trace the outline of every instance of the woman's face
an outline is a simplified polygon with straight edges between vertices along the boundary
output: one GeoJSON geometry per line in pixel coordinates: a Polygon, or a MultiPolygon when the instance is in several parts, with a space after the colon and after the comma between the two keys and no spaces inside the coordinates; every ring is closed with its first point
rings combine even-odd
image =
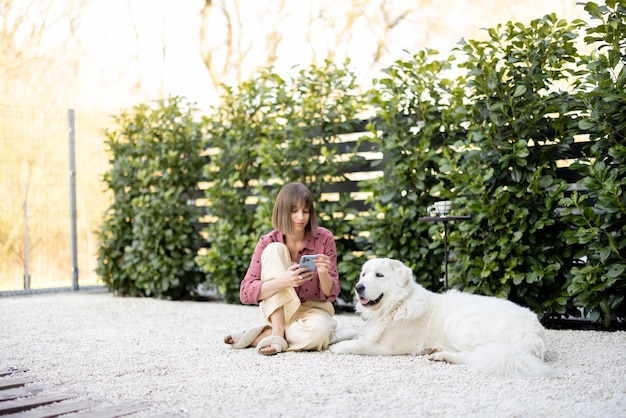
{"type": "Polygon", "coordinates": [[[307,225],[308,225],[310,216],[310,209],[302,205],[297,206],[293,206],[291,212],[291,222],[293,231],[299,233],[304,232],[307,225]]]}

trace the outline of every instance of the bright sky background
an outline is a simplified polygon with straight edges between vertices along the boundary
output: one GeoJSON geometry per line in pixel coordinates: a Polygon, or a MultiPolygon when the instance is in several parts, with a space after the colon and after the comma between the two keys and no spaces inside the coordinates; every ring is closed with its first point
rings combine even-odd
{"type": "Polygon", "coordinates": [[[133,13],[139,36],[136,40],[127,0],[97,0],[91,2],[85,13],[81,41],[85,47],[86,76],[95,84],[112,85],[112,94],[101,95],[107,107],[116,105],[120,98],[128,95],[127,90],[131,90],[139,74],[143,91],[138,99],[152,100],[158,98],[162,91],[164,95],[179,94],[206,106],[215,101],[204,93],[210,91],[210,81],[199,52],[199,43],[200,11],[203,1],[163,1],[141,0],[133,1],[133,13]],[[163,60],[162,39],[166,44],[166,56],[163,60]],[[135,58],[138,53],[138,63],[135,58]]]}

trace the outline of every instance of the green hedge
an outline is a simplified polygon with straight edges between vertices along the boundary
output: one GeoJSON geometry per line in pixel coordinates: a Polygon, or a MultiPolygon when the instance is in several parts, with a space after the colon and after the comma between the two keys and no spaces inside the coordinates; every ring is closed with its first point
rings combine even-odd
{"type": "Polygon", "coordinates": [[[563,288],[574,261],[562,235],[567,226],[561,221],[558,209],[567,189],[567,181],[558,178],[556,160],[567,156],[578,132],[577,115],[571,108],[576,105],[575,86],[568,91],[559,89],[560,84],[576,79],[579,70],[575,64],[580,59],[575,43],[581,22],[570,25],[552,15],[533,21],[527,26],[510,22],[489,31],[489,39],[482,42],[465,42],[460,49],[467,58],[461,65],[467,72],[467,103],[459,106],[460,123],[467,123],[467,138],[456,145],[467,151],[455,155],[450,164],[455,168],[454,183],[459,185],[457,202],[473,216],[473,221],[459,225],[459,232],[454,235],[453,246],[457,261],[452,267],[453,282],[472,292],[508,298],[528,306],[537,312],[560,315],[575,313],[563,288]]]}
{"type": "Polygon", "coordinates": [[[587,2],[585,9],[599,24],[587,29],[586,43],[598,45],[599,55],[583,59],[588,70],[584,75],[584,93],[578,96],[588,116],[579,122],[580,129],[589,132],[591,141],[586,151],[589,158],[572,166],[584,176],[582,182],[588,190],[587,194],[574,194],[563,202],[568,208],[564,214],[564,220],[571,223],[574,227],[564,232],[567,245],[577,249],[576,258],[585,259],[584,265],[573,268],[567,284],[566,292],[572,296],[575,306],[582,307],[593,321],[600,321],[606,325],[613,324],[626,318],[626,200],[626,40],[626,5],[623,1],[607,0],[605,6],[587,2]]]}
{"type": "Polygon", "coordinates": [[[123,295],[168,298],[188,298],[204,277],[194,261],[197,234],[193,225],[197,222],[199,212],[194,205],[188,203],[189,191],[196,188],[201,178],[204,161],[200,155],[204,147],[202,124],[194,121],[193,110],[185,106],[181,98],[171,98],[151,105],[140,105],[116,117],[117,129],[106,132],[106,143],[111,155],[111,168],[105,175],[105,182],[114,195],[114,201],[105,214],[102,228],[98,231],[99,241],[97,274],[111,291],[123,295]]]}
{"type": "Polygon", "coordinates": [[[436,200],[451,199],[456,214],[471,215],[472,221],[457,223],[450,232],[450,285],[467,291],[507,298],[531,307],[540,314],[578,314],[563,288],[573,262],[563,236],[564,226],[557,210],[568,183],[557,177],[555,160],[567,153],[578,130],[576,118],[569,110],[576,99],[570,94],[554,88],[560,80],[576,77],[577,69],[570,64],[579,59],[574,43],[580,22],[570,26],[550,15],[526,25],[508,23],[488,31],[488,41],[464,41],[456,54],[463,60],[456,68],[466,70],[461,77],[447,77],[455,57],[439,60],[433,51],[416,54],[412,60],[395,63],[376,87],[376,105],[381,123],[376,126],[384,133],[379,139],[392,173],[366,186],[376,192],[372,203],[377,210],[364,223],[372,238],[363,243],[369,253],[402,259],[414,268],[418,281],[436,290],[442,289],[441,224],[419,222],[418,217],[426,215],[426,207],[436,200]],[[376,218],[384,213],[384,223],[376,218]]]}
{"type": "Polygon", "coordinates": [[[588,26],[580,20],[569,23],[550,15],[525,24],[509,22],[488,30],[487,41],[464,40],[450,58],[426,49],[388,67],[368,92],[360,93],[348,65],[311,67],[286,80],[269,70],[236,88],[228,88],[219,109],[199,123],[186,114],[165,127],[147,108],[136,108],[136,115],[119,118],[120,132],[108,134],[115,162],[107,181],[117,196],[103,227],[99,272],[111,288],[127,294],[185,295],[199,283],[215,288],[226,301],[237,303],[239,286],[259,236],[271,229],[270,215],[274,197],[282,184],[296,179],[309,184],[319,204],[323,225],[336,232],[343,299],[350,301],[361,263],[369,256],[398,258],[410,265],[420,283],[437,292],[443,289],[442,225],[418,220],[435,200],[451,199],[456,214],[471,215],[472,221],[455,223],[450,232],[450,284],[457,289],[508,298],[529,307],[545,319],[584,314],[608,326],[618,326],[625,318],[626,259],[626,207],[624,166],[626,113],[624,32],[626,19],[624,4],[609,0],[602,6],[587,2],[585,8],[600,24],[588,26]],[[171,180],[143,172],[146,157],[169,151],[154,149],[161,131],[183,133],[197,147],[201,130],[212,153],[205,167],[195,158],[187,158],[187,188],[193,188],[200,176],[208,179],[208,250],[194,258],[189,250],[192,212],[188,205],[180,205],[182,224],[151,230],[150,219],[163,218],[162,210],[183,199],[183,188],[169,197],[156,191],[168,189],[171,180]],[[373,143],[385,155],[378,168],[385,174],[360,184],[362,190],[370,193],[370,212],[358,214],[349,204],[352,197],[346,192],[336,201],[321,200],[326,185],[343,179],[345,164],[364,161],[355,155],[346,163],[335,159],[341,133],[353,131],[364,113],[375,114],[363,139],[373,143]],[[149,264],[162,266],[159,255],[170,238],[162,235],[169,230],[185,242],[161,260],[181,259],[182,278],[171,279],[149,264]],[[572,193],[558,173],[557,160],[575,159],[569,168],[579,174],[588,194],[572,193]],[[581,54],[575,46],[586,33],[585,42],[598,48],[592,55],[581,54]],[[145,178],[160,179],[155,189],[146,189],[145,178]],[[588,138],[580,157],[578,135],[588,138]],[[154,199],[146,212],[146,195],[154,199]],[[132,270],[133,262],[144,267],[132,270]]]}
{"type": "Polygon", "coordinates": [[[586,28],[586,43],[598,45],[598,54],[584,56],[576,48],[576,41],[585,28],[584,21],[568,23],[550,14],[527,25],[509,22],[489,30],[487,41],[463,41],[453,56],[442,59],[432,51],[422,51],[409,60],[396,62],[370,93],[380,121],[372,128],[386,157],[385,176],[363,185],[374,193],[371,203],[376,211],[360,222],[370,235],[359,243],[368,254],[400,258],[413,268],[418,281],[434,290],[442,290],[441,225],[418,221],[434,200],[452,199],[456,214],[471,215],[471,222],[458,222],[450,234],[450,282],[453,287],[467,291],[507,298],[530,307],[546,320],[566,315],[579,316],[583,313],[607,326],[615,326],[625,318],[625,225],[624,126],[626,122],[624,86],[624,21],[624,5],[608,1],[606,7],[588,3],[585,8],[603,24],[586,28]],[[570,167],[584,175],[580,183],[589,189],[589,194],[567,193],[567,183],[557,173],[556,159],[579,158],[570,167]],[[580,158],[573,141],[578,134],[588,134],[586,157],[580,158]]]}

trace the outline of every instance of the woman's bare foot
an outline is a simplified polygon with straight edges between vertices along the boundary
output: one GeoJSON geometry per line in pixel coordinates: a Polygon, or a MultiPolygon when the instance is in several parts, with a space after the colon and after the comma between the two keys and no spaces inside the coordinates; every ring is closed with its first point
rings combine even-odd
{"type": "Polygon", "coordinates": [[[272,335],[273,328],[269,327],[266,329],[263,332],[257,336],[250,346],[255,347],[257,346],[262,339],[268,336],[272,335]]]}
{"type": "Polygon", "coordinates": [[[257,351],[261,354],[267,355],[271,355],[276,354],[276,350],[271,346],[264,346],[266,347],[262,347],[257,351]]]}

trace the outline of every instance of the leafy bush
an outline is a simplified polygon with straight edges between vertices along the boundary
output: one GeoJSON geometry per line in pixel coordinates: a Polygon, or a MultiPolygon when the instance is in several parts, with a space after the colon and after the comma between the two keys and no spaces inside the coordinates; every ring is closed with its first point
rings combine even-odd
{"type": "Polygon", "coordinates": [[[201,178],[204,161],[200,155],[204,147],[202,138],[201,123],[194,121],[193,110],[184,105],[179,97],[161,101],[154,106],[140,105],[116,117],[119,129],[106,132],[106,143],[111,153],[111,168],[105,175],[104,180],[114,195],[114,201],[107,211],[99,234],[98,265],[96,271],[110,290],[123,295],[180,298],[188,297],[203,277],[194,261],[195,254],[194,245],[198,237],[193,225],[197,220],[198,213],[196,207],[188,202],[188,192],[196,187],[201,178]]]}
{"type": "MultiPolygon", "coordinates": [[[[418,281],[434,290],[441,289],[441,225],[418,222],[432,200],[452,199],[456,214],[472,214],[471,222],[461,222],[449,231],[451,285],[467,291],[507,298],[527,306],[548,319],[580,314],[580,306],[595,320],[614,325],[623,318],[624,260],[623,171],[624,95],[623,39],[618,34],[623,27],[623,6],[617,5],[604,28],[589,28],[588,41],[602,39],[612,52],[593,60],[580,55],[575,43],[584,21],[568,23],[550,14],[527,25],[509,22],[489,30],[488,41],[463,41],[459,50],[461,61],[455,69],[452,57],[438,61],[434,51],[422,51],[408,61],[397,61],[367,95],[377,112],[377,120],[369,126],[386,158],[380,167],[385,175],[362,184],[363,189],[372,192],[370,216],[362,218],[360,228],[368,233],[356,238],[368,255],[400,258],[413,268],[418,281]],[[571,166],[585,176],[581,184],[590,190],[589,196],[570,193],[556,161],[580,157],[574,137],[582,131],[590,132],[589,158],[571,166]],[[449,68],[464,72],[456,79],[445,78],[449,68]],[[597,202],[596,210],[585,209],[587,202],[597,202]],[[584,255],[588,263],[580,265],[584,255]]],[[[587,4],[592,14],[606,14],[614,2],[604,7],[587,4]]]]}
{"type": "Polygon", "coordinates": [[[573,165],[583,176],[582,183],[588,190],[586,194],[575,193],[563,201],[569,207],[564,213],[564,219],[575,226],[564,233],[567,244],[580,249],[574,256],[584,261],[583,265],[573,268],[567,290],[574,298],[575,305],[584,309],[593,321],[601,321],[606,325],[614,325],[626,318],[626,200],[626,38],[626,6],[623,1],[607,0],[603,7],[589,1],[584,7],[592,17],[601,21],[599,25],[587,28],[586,43],[598,45],[599,55],[586,58],[587,69],[585,91],[579,97],[589,111],[589,116],[579,122],[580,129],[589,133],[590,141],[586,149],[589,158],[573,165]]]}
{"type": "Polygon", "coordinates": [[[472,41],[464,42],[460,49],[466,56],[460,67],[467,70],[467,102],[464,111],[459,113],[467,127],[467,138],[455,145],[465,150],[456,159],[457,170],[453,177],[459,193],[457,204],[465,206],[473,221],[462,223],[451,240],[456,261],[451,267],[454,284],[468,291],[511,299],[530,307],[540,314],[563,314],[573,311],[562,288],[571,265],[557,209],[567,187],[566,181],[558,178],[556,160],[567,157],[577,132],[576,117],[572,110],[577,104],[571,92],[560,90],[559,85],[576,78],[579,55],[575,46],[576,32],[583,22],[569,24],[552,14],[531,22],[529,26],[510,22],[488,31],[489,39],[482,42],[472,41]]]}

